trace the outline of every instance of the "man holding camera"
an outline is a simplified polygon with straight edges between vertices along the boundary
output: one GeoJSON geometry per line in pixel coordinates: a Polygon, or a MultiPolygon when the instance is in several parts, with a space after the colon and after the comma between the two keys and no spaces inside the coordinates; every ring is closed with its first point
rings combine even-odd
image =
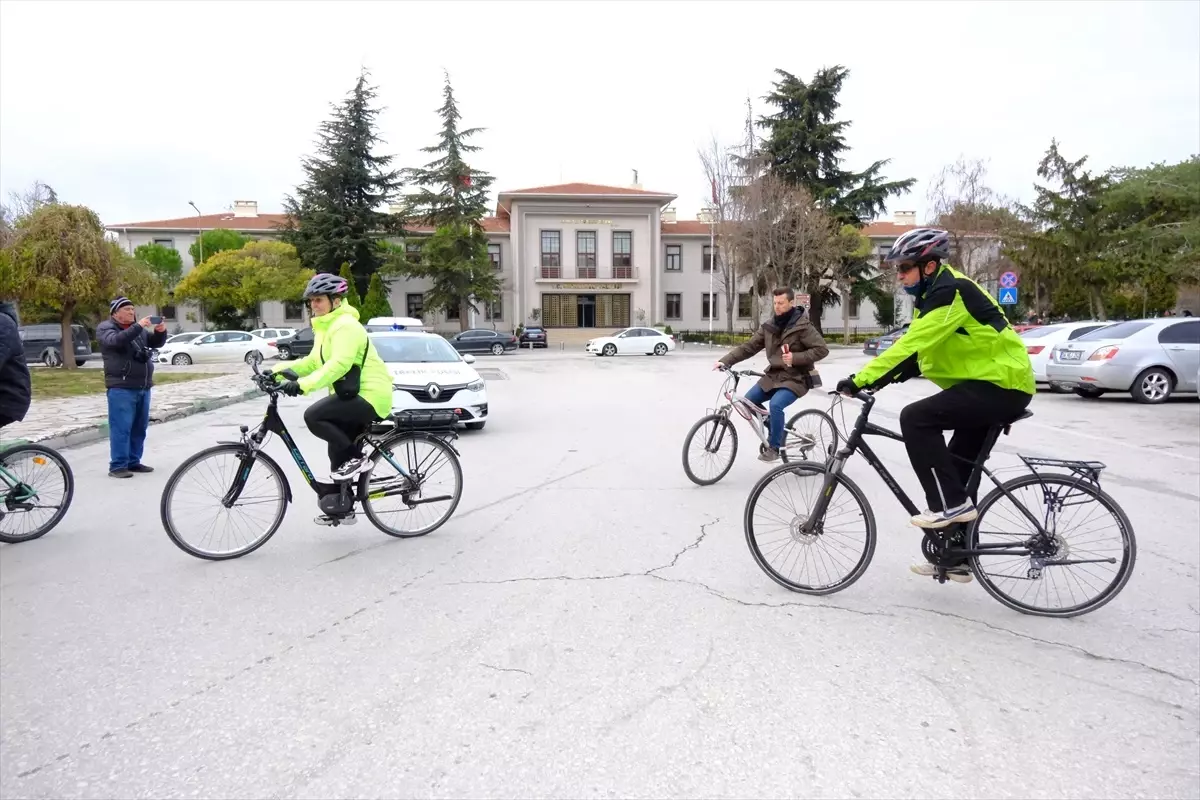
{"type": "Polygon", "coordinates": [[[149,417],[153,370],[149,351],[164,345],[167,337],[166,326],[159,317],[146,317],[135,323],[135,305],[126,297],[118,297],[110,305],[110,318],[97,327],[96,334],[103,360],[107,397],[110,438],[110,477],[129,478],[134,473],[149,473],[153,469],[141,463],[149,417]]]}

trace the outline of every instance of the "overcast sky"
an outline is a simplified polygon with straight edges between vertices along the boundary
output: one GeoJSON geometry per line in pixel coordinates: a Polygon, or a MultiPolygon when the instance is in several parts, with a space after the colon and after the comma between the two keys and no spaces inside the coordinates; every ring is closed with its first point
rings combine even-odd
{"type": "Polygon", "coordinates": [[[107,224],[187,216],[191,199],[207,214],[228,208],[235,199],[258,200],[260,211],[280,211],[283,196],[301,180],[300,157],[311,151],[316,128],[366,65],[379,91],[383,148],[403,167],[429,160],[419,149],[436,141],[443,69],[449,70],[466,125],[483,127],[473,165],[493,173],[501,190],[573,181],[628,185],[636,168],[644,188],[677,193],[680,218],[694,217],[708,189],[695,150],[714,134],[731,143],[741,139],[748,95],[760,114],[777,67],[807,80],[820,67],[841,63],[851,70],[841,97],[853,168],[888,158],[887,177],[919,179],[914,194],[894,200],[888,209],[925,211],[928,179],[960,154],[989,158],[992,186],[1009,195],[1030,198],[1038,160],[1054,136],[1068,157],[1088,155],[1095,168],[1180,160],[1200,151],[1200,2],[856,2],[832,3],[748,2],[384,2],[72,2],[0,2],[0,191],[5,197],[39,179],[55,187],[63,201],[92,206],[107,224]]]}

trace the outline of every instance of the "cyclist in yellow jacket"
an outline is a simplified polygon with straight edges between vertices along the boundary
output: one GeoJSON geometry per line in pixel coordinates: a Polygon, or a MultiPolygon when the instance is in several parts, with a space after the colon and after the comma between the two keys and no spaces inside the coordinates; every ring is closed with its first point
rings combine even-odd
{"type": "MultiPolygon", "coordinates": [[[[966,485],[973,467],[951,456],[977,461],[990,427],[1012,421],[1026,409],[1036,391],[1033,371],[1024,343],[1014,331],[996,300],[975,282],[945,263],[949,256],[949,236],[944,230],[918,227],[897,240],[884,260],[894,263],[903,289],[917,300],[909,331],[856,374],[839,382],[836,390],[847,394],[922,375],[944,391],[906,406],[900,416],[900,427],[911,462],[926,495],[928,511],[912,518],[912,523],[923,528],[941,528],[977,517],[973,500],[967,496],[966,485]],[[946,430],[955,431],[948,447],[943,435],[946,430]]],[[[933,574],[933,565],[925,564],[911,568],[919,574],[933,574]]]]}

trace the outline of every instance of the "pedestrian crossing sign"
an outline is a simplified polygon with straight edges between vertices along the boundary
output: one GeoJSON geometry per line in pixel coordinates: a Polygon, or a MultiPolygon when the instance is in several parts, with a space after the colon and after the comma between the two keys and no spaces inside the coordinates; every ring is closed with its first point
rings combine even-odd
{"type": "Polygon", "coordinates": [[[1016,305],[1018,300],[1018,289],[1014,287],[1010,288],[1001,288],[999,292],[999,303],[1003,305],[1016,305]]]}

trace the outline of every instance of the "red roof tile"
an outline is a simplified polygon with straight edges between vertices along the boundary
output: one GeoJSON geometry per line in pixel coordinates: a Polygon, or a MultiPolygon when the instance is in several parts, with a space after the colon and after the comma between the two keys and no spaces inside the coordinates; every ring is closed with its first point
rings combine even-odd
{"type": "MultiPolygon", "coordinates": [[[[506,233],[510,232],[510,220],[506,217],[485,217],[481,220],[485,233],[506,233]]],[[[433,233],[434,227],[430,225],[409,224],[405,228],[415,233],[433,233]]]]}
{"type": "Polygon", "coordinates": [[[207,230],[221,228],[239,231],[271,231],[286,220],[286,214],[260,214],[256,216],[235,217],[231,212],[226,213],[142,222],[133,222],[106,226],[108,230],[131,229],[192,230],[202,229],[207,230]]]}
{"type": "Polygon", "coordinates": [[[897,237],[908,231],[909,231],[921,226],[916,225],[896,224],[898,223],[883,221],[877,221],[866,224],[862,230],[863,235],[870,237],[897,237]]]}
{"type": "Polygon", "coordinates": [[[711,232],[711,227],[709,223],[698,220],[682,220],[672,223],[665,222],[661,223],[661,230],[663,235],[703,235],[708,236],[711,232]]]}
{"type": "Polygon", "coordinates": [[[626,187],[609,186],[584,183],[567,183],[555,185],[500,192],[499,195],[535,195],[539,194],[554,195],[618,195],[675,196],[670,193],[664,193],[626,187]]]}

